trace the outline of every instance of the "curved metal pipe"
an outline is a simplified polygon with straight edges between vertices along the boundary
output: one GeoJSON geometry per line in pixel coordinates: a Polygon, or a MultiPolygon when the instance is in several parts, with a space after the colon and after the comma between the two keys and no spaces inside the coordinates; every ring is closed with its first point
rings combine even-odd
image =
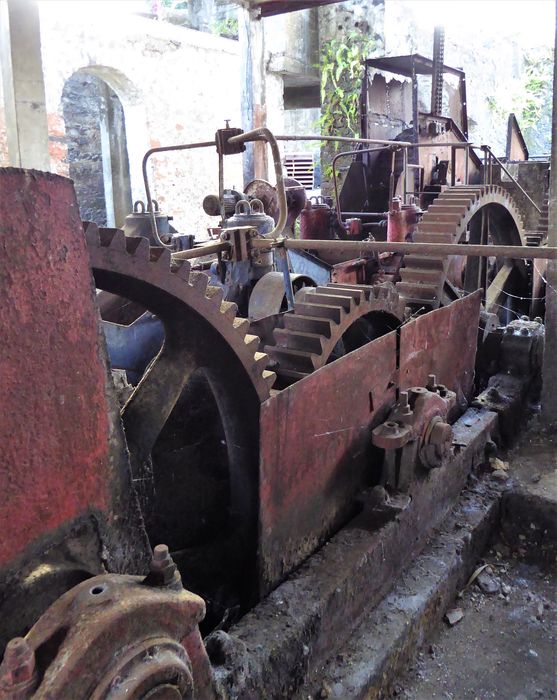
{"type": "Polygon", "coordinates": [[[332,162],[332,170],[337,216],[339,223],[342,223],[342,213],[340,207],[338,189],[338,185],[335,166],[338,159],[351,155],[355,155],[385,150],[391,148],[393,149],[393,153],[397,150],[392,146],[387,145],[373,148],[349,151],[339,153],[334,156],[332,162]]]}
{"type": "Polygon", "coordinates": [[[281,234],[286,224],[287,216],[287,208],[286,193],[280,153],[276,137],[272,133],[267,127],[261,127],[227,139],[229,143],[240,143],[261,140],[267,141],[271,148],[275,170],[279,209],[279,218],[275,227],[270,233],[265,235],[268,238],[275,238],[281,234]]]}
{"type": "Polygon", "coordinates": [[[167,244],[163,243],[158,233],[155,213],[153,210],[153,201],[148,180],[147,165],[148,160],[153,154],[163,152],[194,149],[216,146],[215,140],[208,142],[202,142],[170,146],[152,148],[145,153],[142,163],[142,170],[145,189],[148,209],[150,216],[152,234],[158,245],[164,248],[171,248],[167,244]]]}

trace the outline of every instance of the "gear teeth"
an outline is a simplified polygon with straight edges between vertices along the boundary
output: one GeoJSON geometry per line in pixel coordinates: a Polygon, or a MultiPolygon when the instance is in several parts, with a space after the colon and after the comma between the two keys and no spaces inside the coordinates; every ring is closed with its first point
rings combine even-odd
{"type": "Polygon", "coordinates": [[[274,344],[266,345],[264,349],[278,366],[277,372],[282,386],[287,386],[305,377],[326,364],[339,340],[352,324],[371,313],[384,312],[402,320],[404,311],[398,294],[392,282],[379,285],[366,285],[336,284],[332,283],[317,288],[306,295],[303,300],[295,302],[294,309],[284,315],[284,328],[276,328],[273,333],[274,344]]]}
{"type": "Polygon", "coordinates": [[[250,327],[250,323],[248,319],[235,317],[233,320],[233,325],[235,330],[242,336],[246,335],[250,327]]]}
{"type": "Polygon", "coordinates": [[[220,308],[221,313],[231,320],[235,318],[238,311],[237,305],[233,302],[223,301],[220,308]]]}
{"type": "Polygon", "coordinates": [[[321,304],[339,307],[343,309],[347,312],[351,312],[355,304],[355,301],[353,297],[349,295],[343,295],[338,293],[321,294],[312,292],[307,294],[304,298],[304,303],[315,304],[321,304]]]}
{"type": "Polygon", "coordinates": [[[175,274],[185,282],[189,282],[191,266],[188,260],[180,260],[172,259],[172,270],[174,274],[175,274]]]}
{"type": "Polygon", "coordinates": [[[190,272],[189,283],[198,291],[203,294],[206,294],[209,280],[209,277],[205,273],[201,272],[190,272]]]}
{"type": "Polygon", "coordinates": [[[113,228],[99,228],[100,245],[103,247],[107,247],[114,251],[125,252],[126,250],[126,238],[124,233],[121,229],[113,228]]]}
{"type": "Polygon", "coordinates": [[[209,285],[205,292],[205,296],[220,307],[222,304],[224,297],[224,293],[222,288],[217,286],[209,285]]]}
{"type": "Polygon", "coordinates": [[[269,362],[269,357],[267,353],[256,351],[254,354],[254,358],[256,366],[261,373],[265,372],[267,366],[269,362]]]}
{"type": "Polygon", "coordinates": [[[147,260],[149,259],[149,252],[150,250],[148,238],[136,236],[138,237],[125,237],[125,246],[128,253],[147,260]]]}
{"type": "MultiPolygon", "coordinates": [[[[488,186],[454,186],[439,195],[420,221],[414,238],[414,242],[453,243],[459,241],[471,217],[484,206],[492,203],[501,204],[509,211],[517,226],[521,239],[523,239],[523,223],[514,202],[505,189],[497,185],[488,186]]],[[[442,290],[446,278],[447,258],[408,254],[405,258],[405,267],[401,271],[401,280],[395,287],[407,304],[435,308],[439,306],[442,290]]]]}
{"type": "Polygon", "coordinates": [[[155,263],[157,266],[166,268],[170,269],[171,261],[171,254],[169,250],[165,248],[157,247],[150,247],[150,261],[155,263]]]}
{"type": "Polygon", "coordinates": [[[270,391],[274,385],[276,381],[277,377],[276,373],[268,370],[264,370],[262,373],[263,378],[267,385],[269,389],[270,391]]]}
{"type": "Polygon", "coordinates": [[[245,334],[244,341],[252,353],[256,354],[254,353],[258,350],[260,343],[260,339],[257,335],[245,334]]]}
{"type": "Polygon", "coordinates": [[[329,284],[326,286],[320,286],[315,289],[316,293],[321,295],[334,297],[339,295],[351,297],[354,301],[355,304],[359,305],[365,298],[365,292],[361,289],[348,289],[341,286],[338,287],[333,284],[329,284]]]}

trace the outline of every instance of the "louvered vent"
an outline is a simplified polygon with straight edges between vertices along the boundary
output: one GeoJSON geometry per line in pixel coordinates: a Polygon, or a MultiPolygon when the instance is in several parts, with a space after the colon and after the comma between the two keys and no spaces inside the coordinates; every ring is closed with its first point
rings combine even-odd
{"type": "Polygon", "coordinates": [[[314,189],[314,162],[312,154],[304,153],[298,154],[289,154],[285,156],[285,165],[287,176],[295,179],[301,183],[307,191],[314,189]]]}

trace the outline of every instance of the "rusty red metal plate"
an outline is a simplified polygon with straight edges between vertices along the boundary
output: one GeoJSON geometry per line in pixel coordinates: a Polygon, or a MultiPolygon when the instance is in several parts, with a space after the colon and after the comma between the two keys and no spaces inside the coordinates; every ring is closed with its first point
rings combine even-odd
{"type": "Polygon", "coordinates": [[[303,560],[354,512],[354,496],[370,481],[372,469],[371,429],[383,420],[395,399],[396,365],[396,332],[391,332],[308,376],[270,399],[262,405],[261,417],[260,478],[260,579],[263,593],[272,588],[303,560]]]}
{"type": "MultiPolygon", "coordinates": [[[[0,428],[0,567],[10,563],[32,543],[40,542],[44,553],[49,534],[81,517],[95,522],[97,528],[122,528],[133,499],[122,431],[111,395],[104,343],[99,330],[94,288],[76,198],[71,180],[45,173],[8,168],[0,170],[0,322],[2,349],[0,356],[0,402],[2,409],[0,428]]],[[[121,539],[117,547],[109,547],[108,561],[130,557],[130,540],[121,539]]]]}
{"type": "Polygon", "coordinates": [[[423,315],[402,327],[400,335],[400,388],[405,389],[412,386],[425,386],[429,374],[435,374],[437,382],[456,392],[458,401],[460,405],[470,399],[473,386],[481,297],[481,289],[442,308],[423,315]]]}

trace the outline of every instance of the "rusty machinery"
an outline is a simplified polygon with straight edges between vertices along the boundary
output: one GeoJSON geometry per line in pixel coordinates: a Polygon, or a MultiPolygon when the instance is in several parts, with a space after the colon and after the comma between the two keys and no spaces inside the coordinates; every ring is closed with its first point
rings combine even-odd
{"type": "Polygon", "coordinates": [[[161,231],[153,203],[144,213],[152,232],[147,238],[85,223],[83,236],[71,184],[61,178],[15,170],[3,170],[1,209],[6,256],[2,271],[7,354],[2,363],[2,379],[14,418],[2,427],[7,459],[2,467],[3,492],[11,494],[0,510],[3,532],[1,604],[3,645],[9,641],[0,672],[0,697],[212,697],[217,693],[199,631],[225,626],[279,583],[358,510],[358,494],[377,484],[395,499],[427,487],[431,472],[448,468],[454,452],[451,424],[466,410],[474,394],[474,368],[478,335],[487,354],[480,373],[486,389],[477,401],[497,410],[497,402],[521,400],[525,382],[495,377],[535,372],[543,330],[540,319],[501,330],[498,317],[484,309],[480,335],[481,275],[470,273],[472,257],[454,273],[457,244],[467,241],[486,210],[514,239],[478,238],[488,252],[519,262],[503,274],[521,274],[521,219],[510,197],[495,185],[447,188],[418,222],[418,210],[397,208],[388,241],[348,240],[362,228],[352,221],[339,229],[328,212],[326,240],[284,238],[283,231],[306,206],[296,183],[285,188],[275,139],[266,129],[247,134],[227,128],[202,146],[216,145],[219,156],[221,224],[218,239],[192,250],[173,231],[161,231]],[[263,138],[272,144],[278,187],[256,182],[247,194],[224,191],[223,156],[240,150],[246,140],[263,138]],[[119,348],[130,379],[119,422],[94,306],[100,308],[112,362],[119,348]],[[48,358],[47,375],[21,372],[40,346],[48,358]],[[331,282],[332,271],[339,262],[365,272],[353,281],[331,282]],[[267,290],[258,300],[263,316],[249,320],[249,308],[259,285],[267,290]],[[28,442],[24,416],[38,414],[37,440],[28,442]],[[292,269],[296,252],[322,279],[292,269]],[[207,619],[202,599],[183,590],[181,581],[206,599],[207,619]],[[330,240],[333,225],[347,241],[330,240]],[[464,276],[473,280],[468,287],[454,284],[464,276]]]}

